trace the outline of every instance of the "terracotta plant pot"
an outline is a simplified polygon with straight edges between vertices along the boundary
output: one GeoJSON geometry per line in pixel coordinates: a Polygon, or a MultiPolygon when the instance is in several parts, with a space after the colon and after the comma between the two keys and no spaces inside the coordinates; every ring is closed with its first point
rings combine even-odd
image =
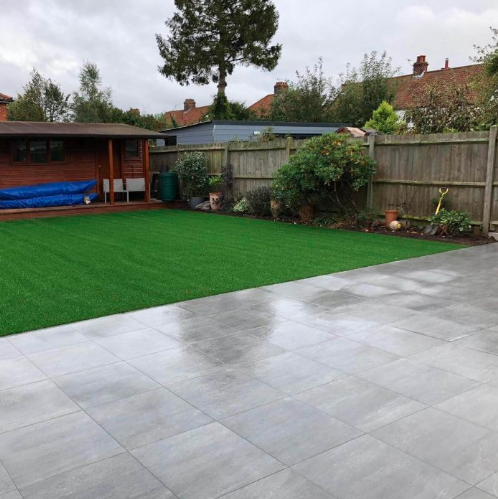
{"type": "Polygon", "coordinates": [[[209,193],[210,203],[210,204],[212,211],[219,211],[219,210],[221,206],[222,192],[215,192],[213,193],[209,193]]]}
{"type": "Polygon", "coordinates": [[[273,217],[277,218],[279,216],[281,209],[281,203],[275,200],[271,200],[271,210],[273,217]]]}
{"type": "Polygon", "coordinates": [[[312,221],[314,217],[314,206],[310,204],[309,204],[300,208],[299,213],[300,218],[302,222],[307,223],[312,221]]]}
{"type": "Polygon", "coordinates": [[[398,210],[385,210],[386,227],[390,227],[388,226],[394,221],[396,221],[399,213],[398,210]]]}

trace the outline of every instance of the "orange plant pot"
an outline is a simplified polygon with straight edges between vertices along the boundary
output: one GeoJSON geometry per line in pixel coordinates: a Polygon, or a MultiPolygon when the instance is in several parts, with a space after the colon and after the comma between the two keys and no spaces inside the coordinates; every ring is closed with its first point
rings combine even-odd
{"type": "Polygon", "coordinates": [[[386,227],[390,227],[388,226],[394,221],[396,221],[399,213],[398,210],[385,210],[386,227]]]}

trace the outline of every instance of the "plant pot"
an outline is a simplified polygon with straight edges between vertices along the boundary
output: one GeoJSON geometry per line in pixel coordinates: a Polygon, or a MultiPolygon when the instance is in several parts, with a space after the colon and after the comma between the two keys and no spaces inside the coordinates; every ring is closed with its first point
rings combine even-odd
{"type": "Polygon", "coordinates": [[[312,221],[314,217],[314,206],[310,204],[301,207],[299,211],[299,215],[302,222],[307,223],[312,221]]]}
{"type": "Polygon", "coordinates": [[[219,210],[221,206],[222,192],[215,192],[213,193],[209,193],[210,203],[210,204],[212,211],[219,211],[219,210]]]}
{"type": "Polygon", "coordinates": [[[386,227],[390,227],[388,226],[394,221],[396,221],[399,213],[398,210],[385,210],[386,227]]]}
{"type": "Polygon", "coordinates": [[[273,217],[277,218],[280,214],[281,210],[281,206],[280,202],[275,200],[271,200],[270,204],[271,206],[271,210],[273,217]]]}
{"type": "Polygon", "coordinates": [[[189,199],[189,205],[191,209],[195,209],[199,204],[203,203],[204,199],[204,197],[202,196],[194,196],[189,199]]]}

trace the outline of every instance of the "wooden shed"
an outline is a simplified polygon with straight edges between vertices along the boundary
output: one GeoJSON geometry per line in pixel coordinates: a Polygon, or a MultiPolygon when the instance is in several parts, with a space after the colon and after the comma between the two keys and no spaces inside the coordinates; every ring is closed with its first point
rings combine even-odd
{"type": "Polygon", "coordinates": [[[96,179],[98,183],[96,189],[101,201],[103,197],[103,179],[109,179],[109,200],[111,207],[115,202],[115,196],[113,179],[145,178],[145,202],[150,202],[149,157],[149,139],[164,139],[163,134],[123,124],[63,123],[50,123],[6,121],[0,123],[0,189],[53,182],[70,182],[96,179]]]}

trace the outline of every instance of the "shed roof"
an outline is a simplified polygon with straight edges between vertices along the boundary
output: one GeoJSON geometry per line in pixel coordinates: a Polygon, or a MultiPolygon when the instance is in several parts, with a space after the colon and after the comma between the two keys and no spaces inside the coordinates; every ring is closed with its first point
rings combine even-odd
{"type": "Polygon", "coordinates": [[[148,138],[152,139],[164,138],[164,134],[124,124],[114,123],[61,123],[39,122],[6,121],[0,123],[0,137],[25,137],[29,136],[44,137],[83,137],[106,138],[148,138]]]}
{"type": "Polygon", "coordinates": [[[191,128],[208,125],[208,124],[217,125],[244,126],[252,126],[273,127],[277,126],[282,127],[304,127],[315,128],[319,127],[330,128],[337,128],[343,126],[348,126],[343,123],[302,122],[289,122],[267,121],[261,121],[257,120],[253,121],[229,120],[212,120],[165,130],[163,132],[173,132],[180,129],[191,128]]]}

